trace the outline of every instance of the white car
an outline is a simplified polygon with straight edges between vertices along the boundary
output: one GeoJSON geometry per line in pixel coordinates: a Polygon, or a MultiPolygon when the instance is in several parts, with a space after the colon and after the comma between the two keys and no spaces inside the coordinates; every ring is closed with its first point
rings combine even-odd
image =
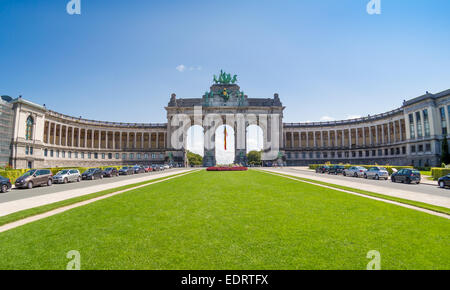
{"type": "Polygon", "coordinates": [[[366,168],[359,166],[353,166],[349,168],[344,170],[343,174],[344,176],[357,177],[364,177],[364,173],[368,170],[366,168]]]}
{"type": "Polygon", "coordinates": [[[389,178],[389,174],[387,170],[383,167],[372,167],[364,173],[364,178],[369,178],[377,180],[383,179],[388,180],[389,178]]]}
{"type": "Polygon", "coordinates": [[[170,166],[166,164],[165,163],[164,168],[165,170],[170,169],[170,166]]]}
{"type": "Polygon", "coordinates": [[[68,170],[63,170],[58,172],[54,177],[53,175],[53,183],[61,183],[76,182],[80,182],[82,178],[80,173],[79,170],[73,169],[66,169],[68,170]]]}

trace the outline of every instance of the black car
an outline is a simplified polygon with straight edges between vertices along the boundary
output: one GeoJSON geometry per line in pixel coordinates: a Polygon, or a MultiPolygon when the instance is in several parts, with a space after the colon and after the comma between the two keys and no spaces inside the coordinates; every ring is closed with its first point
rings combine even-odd
{"type": "Polygon", "coordinates": [[[122,175],[130,175],[134,174],[134,170],[133,167],[123,167],[119,170],[119,174],[122,175]]]}
{"type": "Polygon", "coordinates": [[[400,182],[408,184],[413,183],[419,184],[421,180],[421,175],[419,171],[418,170],[410,169],[401,169],[401,170],[391,175],[391,181],[394,182],[400,182]]]}
{"type": "Polygon", "coordinates": [[[134,173],[137,174],[141,173],[145,173],[145,171],[144,167],[136,165],[136,166],[133,167],[134,173]]]}
{"type": "Polygon", "coordinates": [[[106,168],[103,172],[103,176],[106,177],[112,177],[119,176],[119,172],[116,168],[112,167],[108,168],[106,168]]]}
{"type": "Polygon", "coordinates": [[[328,170],[328,174],[333,174],[337,175],[338,174],[342,174],[345,169],[345,166],[339,165],[333,165],[335,166],[331,166],[328,170]]]}
{"type": "Polygon", "coordinates": [[[0,177],[0,191],[1,193],[5,193],[9,190],[11,189],[12,185],[9,179],[5,178],[1,176],[0,177]]]}
{"type": "Polygon", "coordinates": [[[438,179],[438,185],[442,188],[444,188],[450,186],[450,174],[447,175],[442,177],[438,179]]]}
{"type": "Polygon", "coordinates": [[[82,174],[82,179],[85,180],[89,180],[102,179],[103,177],[103,171],[99,168],[90,168],[82,174]]]}
{"type": "Polygon", "coordinates": [[[328,172],[330,167],[325,165],[321,166],[320,166],[316,168],[316,173],[326,173],[328,172]]]}

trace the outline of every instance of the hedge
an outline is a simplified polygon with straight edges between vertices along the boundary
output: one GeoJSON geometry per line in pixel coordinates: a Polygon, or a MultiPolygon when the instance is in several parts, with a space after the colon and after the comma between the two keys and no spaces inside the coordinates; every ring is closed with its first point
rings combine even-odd
{"type": "MultiPolygon", "coordinates": [[[[16,179],[21,176],[28,171],[30,170],[28,169],[3,169],[1,170],[0,171],[0,176],[10,179],[12,184],[14,184],[16,179]]],[[[59,171],[69,169],[76,169],[80,171],[80,173],[82,173],[91,168],[100,168],[103,170],[110,167],[113,167],[118,169],[122,167],[123,166],[101,166],[99,167],[70,167],[50,168],[43,168],[51,171],[53,175],[57,174],[59,171]]]]}
{"type": "Polygon", "coordinates": [[[439,178],[447,175],[450,174],[450,168],[431,168],[431,174],[434,180],[438,180],[439,178]]]}
{"type": "MultiPolygon", "coordinates": [[[[347,169],[354,166],[358,166],[363,167],[367,169],[369,169],[373,167],[381,167],[386,168],[390,176],[393,172],[393,170],[394,168],[398,170],[403,169],[411,169],[414,167],[410,166],[400,166],[380,165],[358,165],[346,164],[342,166],[344,166],[346,170],[347,169]]],[[[315,170],[316,168],[320,166],[324,166],[326,164],[311,164],[310,163],[309,168],[315,170]]],[[[333,164],[329,164],[328,166],[333,166],[333,164]]],[[[335,165],[339,165],[341,164],[337,164],[335,165]]]]}

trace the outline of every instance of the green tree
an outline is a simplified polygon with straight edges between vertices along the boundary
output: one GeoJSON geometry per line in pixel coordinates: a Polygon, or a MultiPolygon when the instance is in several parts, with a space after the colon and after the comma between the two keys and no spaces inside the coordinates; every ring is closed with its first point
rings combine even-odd
{"type": "Polygon", "coordinates": [[[203,157],[198,154],[196,154],[192,152],[188,151],[187,153],[187,157],[189,162],[189,165],[202,165],[203,163],[203,157]]]}
{"type": "Polygon", "coordinates": [[[252,165],[261,165],[261,151],[250,151],[247,155],[247,159],[249,164],[252,165]]]}
{"type": "Polygon", "coordinates": [[[449,147],[447,137],[448,136],[444,136],[442,143],[441,158],[441,163],[448,164],[450,164],[450,160],[449,147]]]}

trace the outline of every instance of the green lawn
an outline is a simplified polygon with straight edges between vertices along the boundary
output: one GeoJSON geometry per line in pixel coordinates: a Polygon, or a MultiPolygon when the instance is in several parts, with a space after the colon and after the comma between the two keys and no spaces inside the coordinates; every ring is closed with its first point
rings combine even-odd
{"type": "Polygon", "coordinates": [[[408,209],[256,171],[242,172],[208,172],[203,171],[128,192],[56,215],[0,234],[0,269],[65,269],[67,263],[66,252],[77,249],[81,254],[81,269],[365,269],[369,261],[366,257],[368,251],[375,250],[381,252],[381,269],[450,269],[450,220],[408,209]]]}

